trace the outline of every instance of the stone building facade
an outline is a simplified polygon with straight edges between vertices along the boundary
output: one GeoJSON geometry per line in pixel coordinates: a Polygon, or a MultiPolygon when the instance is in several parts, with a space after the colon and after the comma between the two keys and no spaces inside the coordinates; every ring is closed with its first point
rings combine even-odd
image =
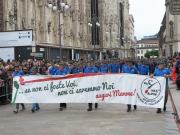
{"type": "Polygon", "coordinates": [[[161,56],[164,57],[171,57],[180,52],[180,1],[178,0],[165,0],[166,11],[162,22],[162,25],[159,32],[160,40],[160,48],[161,56]]]}
{"type": "Polygon", "coordinates": [[[3,8],[3,1],[1,0],[0,3],[0,31],[3,31],[4,26],[2,25],[4,24],[3,21],[4,21],[3,16],[4,15],[3,8]]]}
{"type": "MultiPolygon", "coordinates": [[[[60,43],[62,50],[62,57],[66,60],[83,58],[84,59],[91,59],[92,55],[95,54],[96,58],[121,57],[122,57],[121,52],[123,50],[129,50],[130,46],[124,41],[125,37],[129,38],[129,24],[129,0],[59,0],[0,0],[0,31],[11,31],[33,29],[33,39],[35,46],[30,47],[32,52],[41,52],[44,54],[44,58],[51,59],[59,59],[60,47],[60,43]],[[93,9],[96,9],[96,16],[100,26],[98,29],[96,26],[96,37],[97,42],[93,42],[93,31],[91,27],[89,27],[88,23],[92,23],[92,19],[93,9]],[[56,12],[49,8],[48,5],[50,3],[57,6],[58,2],[63,2],[69,5],[69,9],[62,13],[56,11],[56,12]]],[[[20,52],[30,48],[22,48],[18,48],[20,52]]],[[[28,53],[26,57],[31,56],[28,53]]]]}
{"type": "Polygon", "coordinates": [[[128,51],[130,50],[130,46],[129,45],[126,41],[125,39],[127,38],[130,39],[129,30],[129,1],[127,0],[102,0],[102,4],[101,13],[102,19],[99,19],[103,22],[101,22],[102,28],[101,26],[102,34],[101,32],[102,36],[101,42],[103,49],[103,51],[108,52],[107,54],[111,53],[113,57],[114,56],[117,54],[118,54],[120,58],[128,57],[128,51]]]}
{"type": "Polygon", "coordinates": [[[129,27],[128,28],[129,32],[128,36],[129,34],[129,40],[130,40],[129,44],[130,52],[128,53],[129,55],[129,57],[135,58],[136,56],[136,45],[135,47],[136,43],[135,33],[134,28],[135,30],[134,21],[133,15],[130,14],[129,17],[129,27]]]}

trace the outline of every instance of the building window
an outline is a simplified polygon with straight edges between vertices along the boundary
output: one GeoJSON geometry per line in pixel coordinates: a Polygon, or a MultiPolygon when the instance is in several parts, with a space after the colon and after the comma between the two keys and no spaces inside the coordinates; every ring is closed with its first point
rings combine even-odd
{"type": "MultiPolygon", "coordinates": [[[[98,27],[99,26],[94,25],[94,27],[92,27],[92,44],[95,45],[93,44],[98,45],[99,45],[100,41],[99,33],[100,31],[98,27]]],[[[90,20],[93,20],[93,18],[98,18],[99,14],[98,13],[99,7],[98,9],[99,4],[98,6],[98,0],[91,0],[91,17],[92,19],[90,20]]]]}
{"type": "Polygon", "coordinates": [[[141,54],[143,54],[143,50],[141,50],[141,54]]]}

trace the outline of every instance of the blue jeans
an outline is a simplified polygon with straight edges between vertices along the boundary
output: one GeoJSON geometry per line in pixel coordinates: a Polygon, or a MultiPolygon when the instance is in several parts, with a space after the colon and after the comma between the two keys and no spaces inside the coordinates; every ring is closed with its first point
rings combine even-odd
{"type": "Polygon", "coordinates": [[[32,110],[34,110],[35,111],[40,109],[39,104],[37,103],[33,103],[32,106],[32,110]]]}

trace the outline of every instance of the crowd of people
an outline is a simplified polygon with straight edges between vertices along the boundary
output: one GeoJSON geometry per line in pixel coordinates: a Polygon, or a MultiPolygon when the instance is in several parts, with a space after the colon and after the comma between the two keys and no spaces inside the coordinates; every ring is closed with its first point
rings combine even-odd
{"type": "MultiPolygon", "coordinates": [[[[88,73],[127,73],[131,74],[150,75],[151,77],[156,76],[163,76],[167,78],[171,78],[171,70],[173,66],[176,66],[178,72],[180,72],[180,61],[177,57],[177,59],[161,59],[139,60],[135,60],[129,59],[123,60],[115,59],[100,61],[93,61],[95,60],[87,61],[84,60],[63,62],[56,61],[40,60],[32,59],[20,61],[9,61],[5,62],[2,60],[0,60],[0,80],[3,81],[12,80],[12,78],[16,76],[33,75],[65,75],[69,74],[88,73]]],[[[30,111],[34,112],[40,109],[39,104],[36,103],[32,105],[32,110],[30,111]]],[[[65,103],[61,103],[60,106],[60,111],[61,111],[67,107],[65,103]]],[[[92,111],[92,103],[90,103],[89,102],[87,111],[92,111]]],[[[18,113],[19,109],[19,104],[16,104],[16,108],[13,113],[18,113]]],[[[131,105],[127,105],[127,112],[131,112],[131,105]]],[[[163,110],[166,111],[166,107],[167,97],[166,95],[165,104],[163,110]]],[[[22,109],[23,110],[25,110],[25,105],[21,103],[22,109]]],[[[0,102],[3,102],[4,98],[0,96],[0,102]]],[[[95,103],[95,109],[97,109],[99,104],[95,103]]],[[[161,113],[160,107],[157,111],[157,113],[161,113]]],[[[137,107],[135,104],[134,108],[136,111],[137,107]]],[[[179,85],[177,85],[178,90],[179,89],[179,85]]],[[[177,73],[179,77],[180,73],[177,73]]],[[[168,83],[167,85],[167,90],[168,88],[168,83]]],[[[0,94],[1,96],[1,91],[0,94]]]]}

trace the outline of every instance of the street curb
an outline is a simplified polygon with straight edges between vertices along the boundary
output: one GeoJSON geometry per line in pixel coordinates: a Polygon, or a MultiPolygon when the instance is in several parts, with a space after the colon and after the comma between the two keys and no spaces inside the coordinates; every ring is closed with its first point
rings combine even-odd
{"type": "Polygon", "coordinates": [[[172,105],[173,111],[172,115],[173,113],[174,117],[174,118],[176,122],[177,127],[180,133],[180,120],[178,112],[176,106],[174,102],[173,97],[170,90],[169,89],[169,94],[172,105]]]}

